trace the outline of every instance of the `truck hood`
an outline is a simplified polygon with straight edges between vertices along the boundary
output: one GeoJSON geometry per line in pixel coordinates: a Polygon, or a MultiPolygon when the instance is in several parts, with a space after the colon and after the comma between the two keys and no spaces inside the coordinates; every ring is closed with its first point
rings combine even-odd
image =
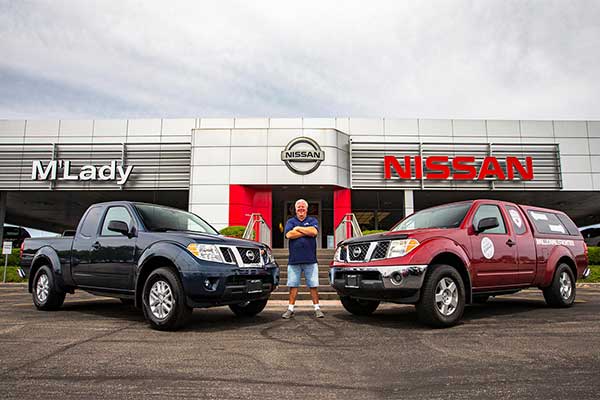
{"type": "Polygon", "coordinates": [[[165,232],[154,232],[165,239],[170,239],[180,242],[194,242],[208,244],[227,245],[231,246],[250,247],[256,247],[267,246],[255,241],[243,239],[229,237],[221,235],[204,234],[202,233],[190,231],[169,231],[165,232]]]}
{"type": "Polygon", "coordinates": [[[399,231],[391,231],[379,233],[348,239],[343,242],[344,245],[351,244],[355,244],[367,242],[386,240],[398,240],[410,238],[414,238],[420,241],[430,237],[446,236],[451,232],[453,232],[459,228],[448,229],[434,228],[424,228],[422,229],[418,229],[399,231]]]}

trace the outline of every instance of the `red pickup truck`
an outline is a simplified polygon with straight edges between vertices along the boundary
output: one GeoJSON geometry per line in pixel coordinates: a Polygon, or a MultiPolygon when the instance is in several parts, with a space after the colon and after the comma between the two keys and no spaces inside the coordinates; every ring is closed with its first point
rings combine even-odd
{"type": "Polygon", "coordinates": [[[339,244],[330,271],[330,282],[338,293],[346,310],[357,315],[373,314],[381,301],[415,304],[419,319],[426,324],[437,327],[452,326],[460,320],[466,304],[485,302],[491,296],[513,293],[532,286],[540,288],[548,305],[555,307],[568,307],[574,304],[577,279],[589,277],[587,246],[573,221],[564,212],[494,200],[475,200],[444,205],[423,210],[406,217],[388,232],[349,239],[339,244]]]}

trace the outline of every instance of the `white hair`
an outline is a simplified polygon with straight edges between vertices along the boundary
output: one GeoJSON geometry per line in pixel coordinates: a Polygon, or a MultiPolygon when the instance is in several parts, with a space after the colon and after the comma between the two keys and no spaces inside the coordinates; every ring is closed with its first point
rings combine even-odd
{"type": "Polygon", "coordinates": [[[308,208],[308,203],[307,201],[303,199],[300,199],[295,202],[295,208],[297,208],[298,204],[303,203],[304,203],[307,208],[308,208]]]}

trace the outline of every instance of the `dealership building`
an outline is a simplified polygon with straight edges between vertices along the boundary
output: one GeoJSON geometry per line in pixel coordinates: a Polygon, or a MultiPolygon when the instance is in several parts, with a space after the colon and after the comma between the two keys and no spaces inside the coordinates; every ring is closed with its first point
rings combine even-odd
{"type": "Polygon", "coordinates": [[[430,206],[467,199],[492,198],[564,210],[581,226],[600,222],[600,121],[464,120],[361,118],[191,118],[182,119],[80,120],[0,120],[0,222],[56,232],[74,228],[85,209],[93,203],[114,200],[129,200],[162,204],[189,210],[201,216],[218,229],[232,225],[247,225],[250,217],[260,219],[273,247],[286,247],[282,229],[287,218],[294,214],[294,201],[301,197],[309,201],[309,213],[319,219],[320,229],[319,246],[331,246],[337,229],[348,214],[353,214],[361,229],[388,229],[405,215],[430,206]]]}

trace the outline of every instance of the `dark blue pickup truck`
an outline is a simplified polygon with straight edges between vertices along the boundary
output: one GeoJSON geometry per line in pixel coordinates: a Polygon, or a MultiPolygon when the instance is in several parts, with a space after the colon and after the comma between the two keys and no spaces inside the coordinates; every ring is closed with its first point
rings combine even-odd
{"type": "Polygon", "coordinates": [[[221,236],[212,226],[194,214],[176,209],[150,204],[120,201],[92,205],[84,214],[76,230],[66,237],[26,239],[22,245],[21,265],[29,276],[29,287],[35,306],[41,310],[55,310],[63,304],[66,293],[73,293],[76,288],[95,294],[120,298],[122,302],[142,309],[151,327],[161,330],[175,330],[184,325],[193,309],[227,305],[238,316],[253,316],[263,311],[271,293],[279,284],[279,269],[268,246],[260,243],[221,236]]]}

